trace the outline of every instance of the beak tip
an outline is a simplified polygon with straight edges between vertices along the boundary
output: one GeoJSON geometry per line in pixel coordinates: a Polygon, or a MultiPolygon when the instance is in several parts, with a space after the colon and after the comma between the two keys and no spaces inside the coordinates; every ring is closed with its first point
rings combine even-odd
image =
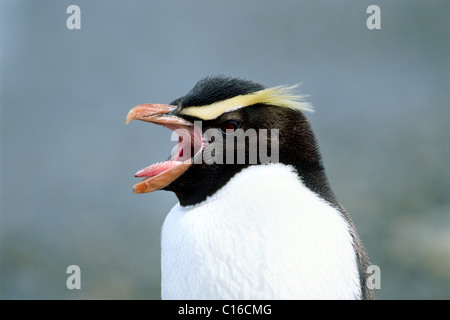
{"type": "Polygon", "coordinates": [[[128,113],[126,117],[125,125],[126,124],[127,126],[132,119],[133,119],[133,115],[132,113],[133,109],[131,109],[128,113]]]}

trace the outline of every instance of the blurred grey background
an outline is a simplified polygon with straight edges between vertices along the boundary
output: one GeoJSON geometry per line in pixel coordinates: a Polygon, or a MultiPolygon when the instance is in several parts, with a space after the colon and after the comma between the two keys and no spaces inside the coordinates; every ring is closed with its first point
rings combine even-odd
{"type": "Polygon", "coordinates": [[[317,112],[308,115],[317,135],[330,181],[339,199],[351,214],[373,263],[381,267],[381,289],[376,292],[378,299],[450,299],[450,1],[274,1],[268,0],[196,1],[62,1],[0,0],[0,179],[0,299],[160,299],[160,231],[165,215],[177,201],[175,195],[163,191],[142,195],[132,195],[133,173],[149,164],[166,158],[173,146],[169,130],[139,122],[125,126],[125,117],[131,107],[146,102],[166,103],[184,94],[200,79],[207,75],[222,74],[247,78],[269,86],[302,82],[301,92],[308,94],[317,112]],[[81,267],[81,290],[68,290],[66,268],[73,263],[81,267]],[[368,30],[366,9],[371,3],[381,7],[381,30],[368,30]],[[81,8],[81,30],[68,30],[66,8],[73,3],[81,8]]]}

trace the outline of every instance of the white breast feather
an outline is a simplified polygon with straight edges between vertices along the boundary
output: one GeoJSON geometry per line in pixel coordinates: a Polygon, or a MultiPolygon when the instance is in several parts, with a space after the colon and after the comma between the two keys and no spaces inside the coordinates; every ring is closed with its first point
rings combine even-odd
{"type": "Polygon", "coordinates": [[[360,299],[361,295],[355,255],[349,228],[341,213],[302,184],[292,167],[281,164],[250,166],[238,174],[213,196],[195,206],[183,207],[177,204],[166,217],[162,231],[162,299],[360,299]]]}

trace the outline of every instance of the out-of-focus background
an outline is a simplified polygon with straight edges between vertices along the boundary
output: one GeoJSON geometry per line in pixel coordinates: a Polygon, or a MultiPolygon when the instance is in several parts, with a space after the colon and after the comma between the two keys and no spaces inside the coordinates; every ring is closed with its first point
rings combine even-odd
{"type": "Polygon", "coordinates": [[[160,299],[160,230],[165,216],[177,200],[173,194],[163,191],[142,195],[133,195],[131,189],[136,180],[132,174],[151,163],[166,159],[174,145],[169,130],[140,122],[125,126],[125,117],[131,107],[146,102],[167,103],[184,94],[200,79],[208,75],[225,74],[250,79],[268,86],[303,82],[300,91],[308,95],[317,112],[308,115],[317,135],[330,181],[339,199],[351,214],[372,261],[381,268],[381,289],[375,293],[379,299],[450,299],[450,1],[263,1],[259,0],[237,1],[141,1],[64,1],[0,0],[0,281],[0,299],[160,299]],[[66,286],[66,267],[74,264],[81,268],[81,290],[69,290],[66,286]],[[66,8],[73,3],[81,8],[81,30],[68,30],[66,8]],[[381,30],[368,30],[366,8],[373,3],[381,8],[381,30]]]}

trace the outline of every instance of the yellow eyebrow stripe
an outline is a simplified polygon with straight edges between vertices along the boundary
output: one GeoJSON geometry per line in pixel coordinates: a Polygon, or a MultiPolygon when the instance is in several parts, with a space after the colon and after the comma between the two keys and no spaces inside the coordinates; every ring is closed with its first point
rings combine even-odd
{"type": "Polygon", "coordinates": [[[231,98],[208,105],[184,108],[180,113],[184,115],[193,116],[205,120],[209,120],[214,119],[225,113],[256,104],[272,105],[278,107],[284,107],[296,110],[313,111],[312,106],[303,99],[307,97],[307,95],[294,95],[293,90],[299,85],[295,85],[290,87],[280,86],[270,88],[254,92],[249,94],[236,96],[231,98]]]}

